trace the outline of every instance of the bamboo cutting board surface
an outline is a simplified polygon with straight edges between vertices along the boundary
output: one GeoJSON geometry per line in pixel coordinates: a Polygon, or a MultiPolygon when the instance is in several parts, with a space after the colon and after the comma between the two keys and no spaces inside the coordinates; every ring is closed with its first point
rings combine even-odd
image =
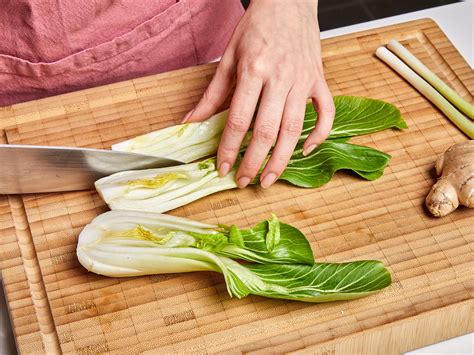
{"type": "MultiPolygon", "coordinates": [[[[370,258],[382,260],[392,273],[393,285],[379,293],[359,300],[326,304],[309,304],[251,296],[241,300],[228,298],[221,275],[209,273],[174,274],[120,279],[103,277],[86,272],[74,256],[77,238],[83,226],[107,208],[94,191],[0,197],[0,263],[18,347],[22,353],[88,353],[243,352],[277,353],[294,351],[329,354],[364,353],[397,353],[472,331],[474,211],[462,208],[442,219],[431,218],[423,208],[424,198],[435,180],[433,168],[436,157],[452,144],[467,139],[416,91],[373,55],[376,48],[394,38],[406,45],[424,62],[463,96],[472,102],[474,87],[474,73],[432,20],[421,20],[348,35],[323,41],[325,73],[333,95],[358,95],[386,100],[400,108],[410,128],[405,131],[390,130],[351,140],[387,152],[393,156],[384,176],[373,183],[343,172],[337,173],[330,183],[318,189],[306,190],[280,182],[267,191],[257,187],[219,193],[170,212],[204,222],[235,224],[245,228],[276,213],[281,220],[302,230],[310,241],[317,261],[335,262],[370,258]]],[[[110,148],[111,144],[176,123],[196,103],[214,73],[215,63],[11,106],[0,109],[0,139],[8,143],[110,148]]]]}

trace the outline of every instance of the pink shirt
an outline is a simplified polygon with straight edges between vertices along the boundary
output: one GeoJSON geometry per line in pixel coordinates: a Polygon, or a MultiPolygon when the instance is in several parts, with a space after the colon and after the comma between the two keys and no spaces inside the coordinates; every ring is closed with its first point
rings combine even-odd
{"type": "Polygon", "coordinates": [[[244,11],[239,0],[25,0],[8,1],[0,7],[0,107],[11,104],[129,79],[204,63],[221,56],[233,31],[244,11]]]}

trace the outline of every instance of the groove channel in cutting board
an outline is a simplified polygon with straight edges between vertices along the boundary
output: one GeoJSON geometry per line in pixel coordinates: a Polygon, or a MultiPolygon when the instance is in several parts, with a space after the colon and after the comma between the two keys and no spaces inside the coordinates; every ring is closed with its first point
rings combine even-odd
{"type": "MultiPolygon", "coordinates": [[[[399,106],[410,127],[407,131],[386,131],[352,140],[389,153],[394,157],[381,180],[367,182],[346,173],[338,173],[330,183],[319,189],[304,190],[280,182],[267,191],[257,187],[223,192],[175,210],[173,214],[213,223],[235,223],[242,227],[249,226],[275,213],[284,221],[301,229],[307,236],[318,260],[332,262],[370,258],[382,260],[392,272],[393,285],[379,294],[355,301],[319,305],[251,297],[240,300],[229,299],[220,275],[208,273],[162,275],[124,279],[106,278],[86,272],[75,258],[76,239],[83,226],[107,208],[96,193],[90,191],[22,196],[23,206],[12,209],[6,198],[0,198],[0,222],[1,266],[19,348],[25,352],[56,349],[65,352],[94,353],[102,352],[177,351],[217,352],[228,350],[274,352],[302,350],[337,352],[379,349],[384,352],[399,352],[464,333],[473,327],[469,313],[472,306],[474,210],[461,209],[442,219],[430,218],[423,209],[423,199],[434,180],[432,168],[436,156],[449,146],[466,138],[409,85],[373,56],[375,48],[393,38],[398,39],[463,96],[472,101],[474,78],[472,71],[433,21],[423,20],[359,33],[323,41],[325,72],[333,95],[361,95],[385,100],[399,106]],[[28,251],[19,245],[26,240],[12,219],[12,213],[23,209],[27,220],[32,242],[28,251]],[[416,330],[416,340],[395,341],[416,330]],[[50,312],[38,313],[38,303],[49,308],[50,312]],[[33,302],[31,294],[36,295],[40,301],[33,302]],[[42,299],[41,286],[47,296],[42,299]],[[388,333],[394,341],[387,343],[388,333]],[[420,327],[427,322],[433,325],[420,327]]],[[[213,74],[216,65],[211,64],[87,90],[0,109],[0,124],[9,143],[109,148],[113,143],[178,122],[199,98],[213,74]]]]}

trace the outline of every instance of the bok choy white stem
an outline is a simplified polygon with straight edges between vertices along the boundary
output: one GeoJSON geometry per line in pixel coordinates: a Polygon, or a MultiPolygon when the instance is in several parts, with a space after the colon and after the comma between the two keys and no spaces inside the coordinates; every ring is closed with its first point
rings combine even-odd
{"type": "Polygon", "coordinates": [[[430,101],[440,109],[456,126],[470,138],[474,140],[474,122],[472,122],[459,111],[445,98],[428,83],[424,80],[402,61],[385,47],[379,47],[376,51],[376,56],[387,64],[400,75],[404,78],[420,92],[430,101]]]}
{"type": "Polygon", "coordinates": [[[437,90],[447,99],[461,111],[472,120],[474,117],[474,106],[465,100],[427,67],[405,47],[396,40],[392,40],[387,43],[387,48],[395,54],[407,64],[412,69],[437,90]]]}
{"type": "Polygon", "coordinates": [[[141,153],[173,159],[187,163],[214,154],[227,119],[228,109],[213,116],[205,121],[197,123],[189,123],[172,126],[159,130],[113,145],[111,150],[141,153]]]}

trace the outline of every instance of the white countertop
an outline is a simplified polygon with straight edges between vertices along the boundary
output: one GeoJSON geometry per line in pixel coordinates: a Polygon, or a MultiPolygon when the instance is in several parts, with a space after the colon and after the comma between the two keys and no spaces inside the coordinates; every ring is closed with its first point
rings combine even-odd
{"type": "Polygon", "coordinates": [[[358,24],[321,32],[321,39],[329,38],[341,35],[389,25],[412,20],[426,18],[430,18],[436,21],[439,26],[458,50],[473,68],[474,60],[474,0],[470,0],[461,2],[419,11],[358,24]]]}
{"type": "MultiPolygon", "coordinates": [[[[345,34],[407,21],[422,18],[431,18],[435,20],[466,60],[473,68],[474,58],[474,0],[470,0],[462,2],[438,7],[387,18],[321,32],[321,38],[328,38],[345,34]]],[[[412,351],[406,354],[412,355],[441,354],[471,355],[474,354],[474,333],[472,333],[436,344],[412,351]]],[[[12,349],[13,340],[7,338],[7,333],[6,326],[8,319],[6,309],[1,305],[3,298],[3,291],[0,285],[0,354],[10,354],[8,349],[12,349]]]]}

